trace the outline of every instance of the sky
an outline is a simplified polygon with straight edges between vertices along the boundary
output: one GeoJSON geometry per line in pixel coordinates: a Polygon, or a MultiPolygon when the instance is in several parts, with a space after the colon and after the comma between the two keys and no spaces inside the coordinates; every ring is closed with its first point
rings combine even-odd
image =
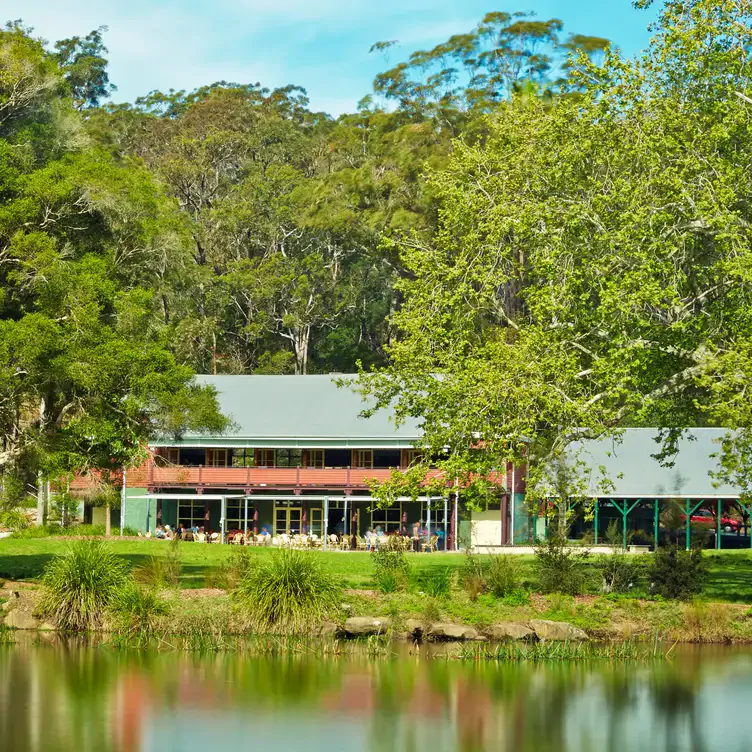
{"type": "Polygon", "coordinates": [[[632,55],[644,47],[650,37],[646,28],[655,13],[634,10],[631,0],[522,0],[518,2],[475,0],[0,0],[0,21],[20,18],[35,29],[35,34],[51,41],[85,33],[104,24],[110,28],[104,38],[109,51],[111,81],[119,87],[111,101],[130,101],[153,90],[191,89],[220,80],[261,84],[270,88],[294,83],[308,90],[312,109],[336,115],[354,110],[358,101],[370,92],[374,75],[395,65],[416,49],[427,49],[457,33],[469,32],[488,11],[532,10],[541,18],[557,17],[565,23],[565,31],[609,38],[627,54],[632,55]],[[398,40],[400,44],[387,53],[368,53],[372,43],[383,40],[398,40]]]}

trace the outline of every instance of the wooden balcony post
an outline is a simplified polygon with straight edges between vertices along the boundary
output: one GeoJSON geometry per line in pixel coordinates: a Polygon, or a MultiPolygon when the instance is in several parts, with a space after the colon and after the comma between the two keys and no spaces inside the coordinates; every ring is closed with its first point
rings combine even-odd
{"type": "Polygon", "coordinates": [[[346,483],[347,487],[350,487],[351,483],[351,468],[349,465],[347,469],[346,479],[346,483]]]}
{"type": "Polygon", "coordinates": [[[202,486],[202,472],[203,466],[199,464],[198,473],[198,484],[202,486]]]}
{"type": "Polygon", "coordinates": [[[296,471],[296,486],[300,487],[300,466],[297,466],[296,471]]]}

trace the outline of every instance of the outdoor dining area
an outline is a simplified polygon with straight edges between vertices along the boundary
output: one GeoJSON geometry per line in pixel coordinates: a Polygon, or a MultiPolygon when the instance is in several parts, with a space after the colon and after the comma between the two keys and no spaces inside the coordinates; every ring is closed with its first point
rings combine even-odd
{"type": "Polygon", "coordinates": [[[224,541],[222,534],[214,531],[206,531],[204,527],[186,528],[182,525],[173,530],[169,525],[158,525],[154,535],[138,533],[140,537],[201,543],[227,543],[232,545],[288,548],[313,550],[320,549],[335,551],[360,551],[387,550],[409,552],[433,552],[444,549],[443,537],[440,530],[437,534],[428,535],[427,530],[414,530],[412,535],[396,533],[386,535],[380,530],[373,531],[369,529],[365,535],[330,534],[326,536],[320,536],[315,533],[283,533],[273,536],[266,530],[256,533],[240,530],[229,530],[224,541]]]}

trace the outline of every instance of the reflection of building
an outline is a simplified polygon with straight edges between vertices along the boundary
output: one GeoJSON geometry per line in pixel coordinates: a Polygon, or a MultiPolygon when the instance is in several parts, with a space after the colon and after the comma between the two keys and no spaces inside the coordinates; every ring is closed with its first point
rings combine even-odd
{"type": "MultiPolygon", "coordinates": [[[[142,531],[154,530],[157,524],[204,527],[207,531],[266,530],[273,536],[298,533],[363,535],[368,528],[411,533],[415,522],[447,541],[447,548],[470,543],[484,551],[513,542],[525,543],[545,533],[547,513],[553,507],[543,500],[533,517],[525,493],[524,469],[509,465],[492,478],[500,490],[489,499],[487,508],[465,516],[456,501],[452,479],[447,479],[444,497],[399,500],[387,509],[371,509],[370,482],[388,479],[394,470],[407,470],[415,460],[421,432],[415,421],[396,426],[390,409],[380,409],[368,418],[359,415],[366,406],[351,388],[338,386],[332,376],[199,376],[199,381],[216,387],[222,410],[234,423],[226,435],[186,435],[180,439],[155,442],[148,462],[127,472],[126,524],[142,531]]],[[[610,522],[645,533],[645,544],[656,539],[661,524],[659,518],[669,499],[680,498],[689,519],[705,514],[707,529],[716,527],[720,508],[722,521],[739,498],[738,489],[714,486],[709,472],[716,468],[717,441],[725,431],[701,428],[691,432],[693,440],[682,440],[672,468],[662,467],[653,457],[658,448],[653,429],[628,429],[620,442],[586,442],[573,449],[573,466],[585,467],[586,496],[599,497],[594,520],[574,526],[574,536],[592,529],[601,540],[610,522]],[[599,482],[601,467],[612,485],[607,494],[599,482]]],[[[87,478],[77,478],[73,489],[86,487],[87,478]]]]}

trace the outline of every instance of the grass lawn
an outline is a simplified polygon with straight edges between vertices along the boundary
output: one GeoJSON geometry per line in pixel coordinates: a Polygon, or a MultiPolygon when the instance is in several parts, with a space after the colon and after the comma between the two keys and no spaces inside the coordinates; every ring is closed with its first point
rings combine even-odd
{"type": "MultiPolygon", "coordinates": [[[[752,552],[747,550],[735,550],[721,553],[707,552],[709,576],[704,595],[709,600],[752,604],[752,552]]],[[[7,539],[0,540],[0,577],[12,579],[33,579],[39,577],[49,559],[67,545],[67,539],[52,537],[49,538],[7,539]]],[[[183,570],[180,584],[186,588],[204,588],[206,572],[224,562],[231,552],[231,546],[185,543],[180,545],[183,570]]],[[[325,567],[344,588],[367,589],[373,587],[370,554],[363,552],[320,552],[316,555],[321,557],[325,567]]],[[[153,540],[120,540],[116,538],[111,542],[117,552],[132,566],[143,564],[150,555],[165,553],[170,543],[153,540]]],[[[442,567],[461,568],[465,557],[454,553],[413,554],[408,555],[413,572],[424,568],[442,567]]],[[[519,556],[524,578],[533,584],[535,577],[532,556],[519,556]]],[[[251,548],[252,555],[268,556],[273,549],[251,548]]]]}

